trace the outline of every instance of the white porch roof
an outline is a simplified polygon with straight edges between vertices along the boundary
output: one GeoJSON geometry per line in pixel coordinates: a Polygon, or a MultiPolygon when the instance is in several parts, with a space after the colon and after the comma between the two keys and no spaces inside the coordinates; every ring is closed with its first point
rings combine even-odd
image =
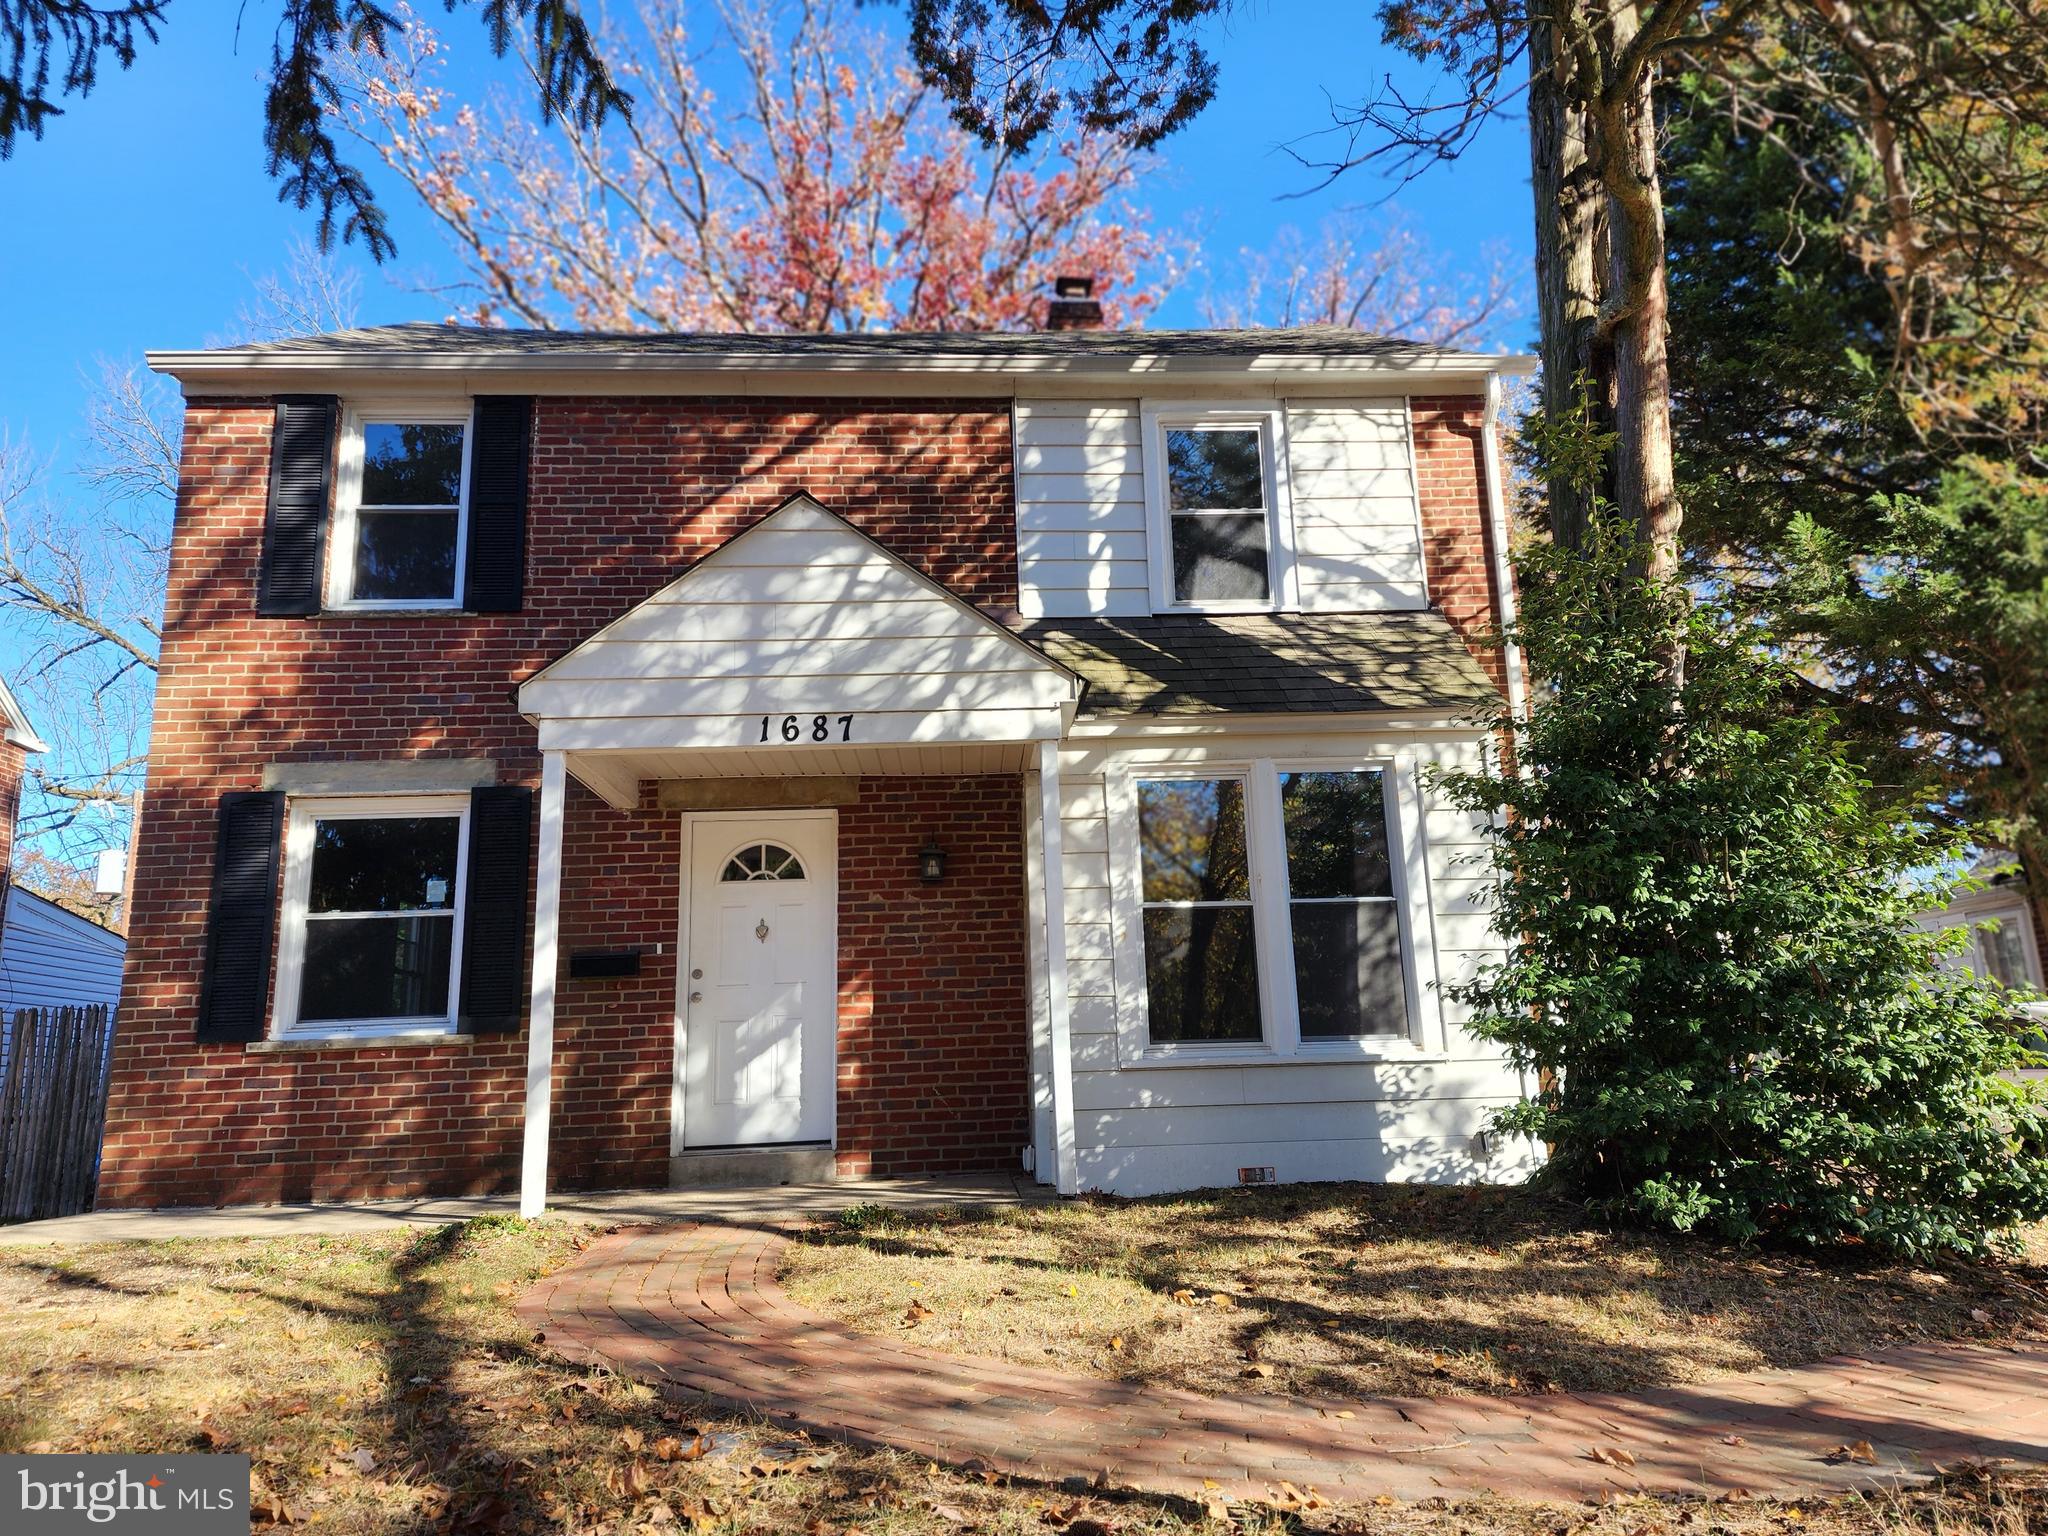
{"type": "Polygon", "coordinates": [[[519,690],[519,708],[536,725],[542,752],[563,754],[567,771],[619,809],[637,805],[639,781],[652,778],[1022,771],[1038,763],[1037,743],[1064,737],[1082,691],[1079,678],[816,501],[799,495],[527,680],[519,690]]]}

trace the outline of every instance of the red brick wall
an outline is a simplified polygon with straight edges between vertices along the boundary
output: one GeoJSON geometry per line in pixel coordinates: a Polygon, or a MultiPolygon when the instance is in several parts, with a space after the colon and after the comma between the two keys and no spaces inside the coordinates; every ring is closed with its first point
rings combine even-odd
{"type": "MultiPolygon", "coordinates": [[[[1021,778],[868,778],[858,803],[839,810],[838,1162],[847,1176],[896,1176],[1015,1167],[1027,1138],[1028,1060],[1021,778]],[[934,838],[950,856],[946,881],[927,887],[917,878],[916,854],[934,838]]],[[[573,785],[565,829],[562,946],[644,949],[639,978],[559,981],[551,1172],[558,1187],[600,1189],[664,1184],[669,1147],[681,844],[679,817],[651,809],[622,814],[573,785]]],[[[503,1167],[509,1175],[517,1144],[516,1113],[503,1167]]]]}
{"type": "Polygon", "coordinates": [[[840,812],[840,962],[838,1160],[842,1175],[900,1175],[1019,1167],[1019,1150],[1028,1140],[1029,1076],[1022,780],[1012,776],[959,779],[867,779],[859,805],[840,812]],[[916,853],[930,839],[948,854],[946,878],[928,887],[918,878],[916,853]]]}
{"type": "Polygon", "coordinates": [[[1429,597],[1465,639],[1496,686],[1505,688],[1505,658],[1500,648],[1476,642],[1497,628],[1499,622],[1494,544],[1486,495],[1482,441],[1483,400],[1482,396],[1417,397],[1410,401],[1429,597]]]}
{"type": "MultiPolygon", "coordinates": [[[[809,492],[963,595],[995,607],[1016,604],[1008,411],[963,403],[545,399],[537,408],[525,609],[520,615],[257,618],[253,600],[266,488],[270,411],[266,401],[201,400],[189,406],[146,813],[139,840],[123,1012],[111,1090],[100,1200],[109,1205],[315,1198],[505,1187],[513,1175],[524,1036],[457,1045],[270,1055],[192,1041],[219,794],[258,787],[267,762],[494,756],[504,782],[536,781],[531,728],[515,714],[515,684],[799,490],[809,492]]],[[[652,1007],[673,1007],[657,966],[635,985],[564,983],[561,1182],[651,1181],[649,1115],[657,1113],[641,1025],[652,1007]],[[631,1076],[632,1091],[619,1098],[616,1068],[631,1076]]],[[[579,794],[566,833],[565,942],[613,942],[612,932],[659,925],[676,877],[672,858],[652,877],[647,828],[579,794]]],[[[665,1078],[658,1107],[665,1156],[665,1078]]]]}

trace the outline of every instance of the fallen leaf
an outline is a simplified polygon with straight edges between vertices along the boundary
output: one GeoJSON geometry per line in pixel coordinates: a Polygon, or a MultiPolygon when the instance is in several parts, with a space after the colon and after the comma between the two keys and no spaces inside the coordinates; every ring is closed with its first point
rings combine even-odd
{"type": "Polygon", "coordinates": [[[1262,1379],[1271,1378],[1274,1374],[1274,1369],[1271,1365],[1261,1362],[1249,1365],[1240,1372],[1240,1377],[1248,1379],[1262,1379]]]}
{"type": "Polygon", "coordinates": [[[621,1430],[619,1436],[619,1443],[625,1451],[638,1453],[646,1443],[644,1433],[635,1428],[628,1427],[621,1430]]]}
{"type": "Polygon", "coordinates": [[[1990,1324],[1994,1319],[1992,1313],[1985,1308],[1972,1308],[1969,1314],[1972,1320],[1982,1324],[1990,1324]]]}
{"type": "Polygon", "coordinates": [[[1588,1453],[1592,1459],[1603,1464],[1619,1468],[1633,1467],[1636,1463],[1636,1458],[1628,1451],[1619,1447],[1592,1447],[1588,1453]]]}

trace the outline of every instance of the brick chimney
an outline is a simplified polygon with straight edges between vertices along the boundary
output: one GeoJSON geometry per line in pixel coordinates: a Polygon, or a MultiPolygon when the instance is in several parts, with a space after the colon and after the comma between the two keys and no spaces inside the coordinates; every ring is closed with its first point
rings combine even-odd
{"type": "Polygon", "coordinates": [[[1068,275],[1055,277],[1054,296],[1048,305],[1046,329],[1050,331],[1095,330],[1103,328],[1103,313],[1101,303],[1093,297],[1093,277],[1068,275]]]}

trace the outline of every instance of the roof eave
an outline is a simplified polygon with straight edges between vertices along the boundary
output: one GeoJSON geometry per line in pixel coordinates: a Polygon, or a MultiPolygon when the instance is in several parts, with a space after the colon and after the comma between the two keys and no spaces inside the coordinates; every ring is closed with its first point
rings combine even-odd
{"type": "Polygon", "coordinates": [[[48,746],[41,738],[4,679],[0,679],[0,724],[4,724],[4,731],[0,731],[0,739],[20,747],[27,753],[34,754],[48,752],[48,746]]]}
{"type": "Polygon", "coordinates": [[[1514,353],[1465,353],[1424,349],[1391,355],[1357,354],[1330,356],[1271,353],[1219,357],[1164,354],[984,355],[970,353],[886,356],[808,351],[776,355],[756,352],[659,355],[601,351],[551,351],[547,353],[379,350],[283,350],[256,347],[227,350],[154,350],[144,353],[151,370],[188,382],[228,384],[263,375],[475,373],[502,374],[808,374],[1096,378],[1121,381],[1175,376],[1282,375],[1327,378],[1403,375],[1442,376],[1525,375],[1535,372],[1537,359],[1514,353]]]}

